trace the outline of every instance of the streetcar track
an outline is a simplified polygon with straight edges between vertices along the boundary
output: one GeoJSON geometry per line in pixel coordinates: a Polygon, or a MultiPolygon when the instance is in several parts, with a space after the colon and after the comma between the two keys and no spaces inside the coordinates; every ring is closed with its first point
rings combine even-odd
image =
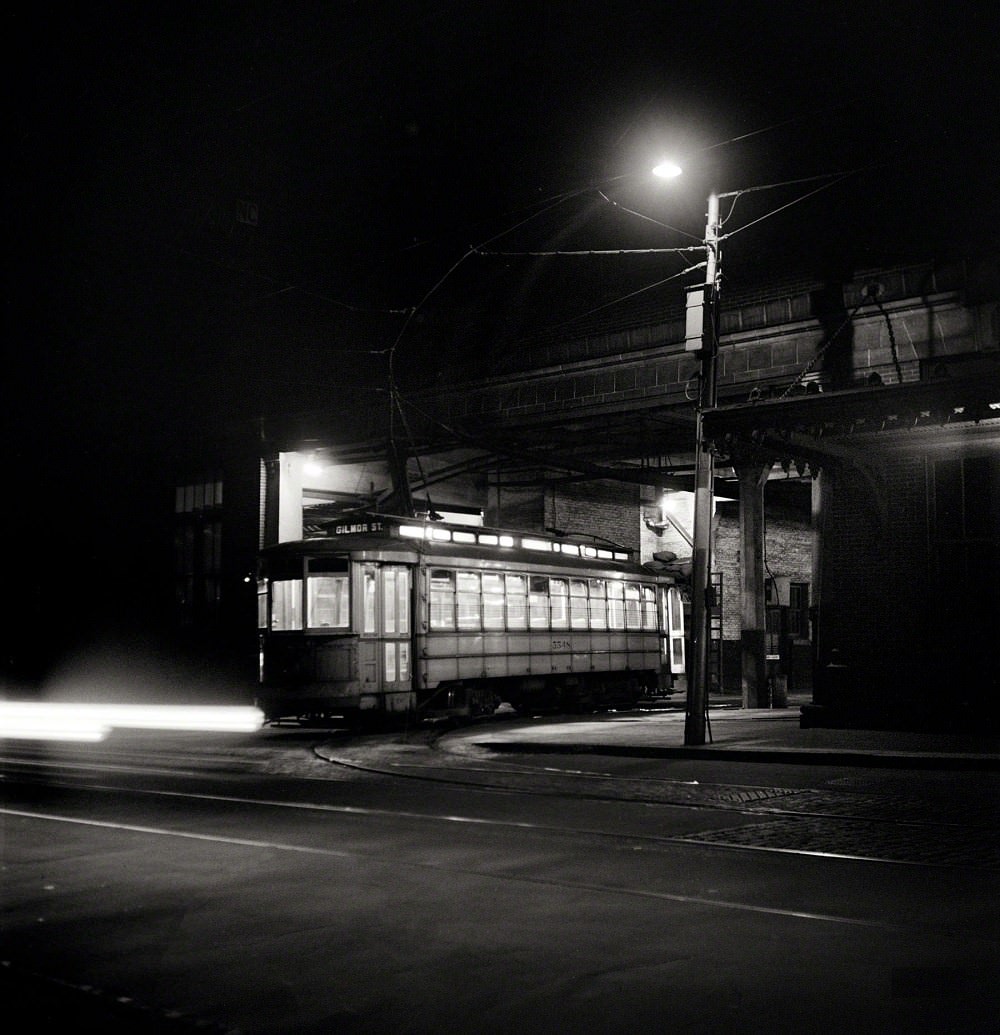
{"type": "MultiPolygon", "coordinates": [[[[311,754],[290,761],[302,767],[322,762],[328,767],[385,777],[426,781],[484,793],[600,801],[731,814],[744,820],[739,826],[671,836],[643,835],[460,816],[318,804],[230,795],[211,795],[194,792],[128,788],[86,782],[85,771],[198,778],[205,772],[116,764],[110,760],[85,762],[0,758],[10,766],[25,769],[58,768],[65,772],[65,787],[271,807],[429,822],[456,822],[543,832],[561,836],[584,836],[663,847],[689,846],[901,865],[961,867],[985,870],[1000,869],[1000,854],[985,832],[992,828],[985,815],[966,812],[966,822],[949,822],[938,814],[928,815],[925,801],[898,795],[854,795],[824,790],[619,776],[602,772],[516,765],[435,765],[409,758],[392,757],[390,747],[374,764],[322,751],[327,743],[312,743],[311,754]],[[950,853],[937,852],[934,833],[940,831],[938,840],[956,845],[950,853]]],[[[274,771],[274,759],[227,757],[231,770],[226,777],[241,781],[271,764],[270,777],[318,780],[317,775],[274,771]]],[[[189,761],[190,756],[170,755],[170,759],[189,761]]]]}
{"type": "MultiPolygon", "coordinates": [[[[513,777],[535,777],[604,782],[620,791],[625,784],[657,790],[658,794],[603,794],[574,787],[570,793],[566,788],[512,785],[495,782],[470,782],[450,776],[430,775],[423,770],[494,775],[496,768],[461,766],[436,767],[425,763],[387,761],[388,769],[318,752],[321,745],[312,745],[313,757],[331,766],[369,774],[430,782],[486,792],[527,794],[538,797],[564,797],[568,794],[577,799],[729,812],[747,816],[795,817],[885,826],[943,829],[993,828],[992,820],[984,819],[978,822],[951,822],[936,815],[930,819],[887,817],[885,802],[896,808],[901,806],[898,798],[884,798],[882,814],[867,815],[838,812],[816,808],[815,798],[829,797],[833,793],[800,788],[780,788],[761,785],[722,784],[643,777],[623,777],[610,774],[550,767],[505,766],[500,772],[513,777]],[[783,805],[781,800],[795,797],[813,799],[811,808],[808,803],[783,805]],[[403,771],[408,769],[422,770],[416,773],[403,771]]],[[[105,763],[82,763],[0,758],[0,763],[72,770],[88,770],[183,777],[197,779],[204,775],[203,771],[147,768],[105,763]]],[[[862,808],[871,805],[871,796],[862,796],[855,802],[850,801],[853,795],[836,792],[842,804],[862,808]]],[[[321,777],[296,774],[296,778],[322,781],[321,777]]],[[[254,768],[267,762],[249,762],[254,768]]],[[[246,774],[236,773],[231,777],[238,778],[246,774]]],[[[0,782],[7,778],[0,773],[0,782]]]]}
{"type": "MultiPolygon", "coordinates": [[[[571,827],[480,817],[340,805],[159,789],[131,788],[100,784],[46,782],[46,786],[118,794],[124,791],[133,795],[287,809],[361,817],[398,819],[512,829],[571,837],[583,836],[622,843],[638,842],[658,847],[698,846],[704,848],[765,852],[816,858],[828,858],[894,865],[984,869],[997,868],[991,861],[963,863],[961,857],[937,861],[931,858],[917,859],[895,857],[891,854],[875,855],[864,852],[831,851],[817,848],[789,847],[766,843],[770,832],[777,829],[777,823],[768,823],[669,836],[619,832],[583,827],[571,827]],[[756,829],[760,843],[748,843],[739,836],[756,829]]],[[[775,821],[816,820],[827,824],[827,836],[835,841],[847,826],[856,830],[874,822],[871,818],[816,815],[771,810],[775,821]]],[[[758,809],[728,805],[688,803],[682,807],[727,811],[750,818],[759,818],[762,813],[758,809]]],[[[914,824],[891,824],[900,827],[918,827],[914,824]]],[[[932,825],[920,825],[919,829],[934,830],[932,825]]],[[[531,793],[523,791],[506,789],[508,793],[531,793]]],[[[0,807],[0,814],[10,811],[0,807]]],[[[93,821],[98,825],[105,825],[103,821],[93,821]]]]}

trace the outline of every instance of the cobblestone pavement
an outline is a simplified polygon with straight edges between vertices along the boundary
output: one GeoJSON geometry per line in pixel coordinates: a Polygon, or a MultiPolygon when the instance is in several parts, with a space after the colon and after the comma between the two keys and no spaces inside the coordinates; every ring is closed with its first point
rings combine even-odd
{"type": "Polygon", "coordinates": [[[1000,803],[981,800],[949,801],[946,808],[936,799],[903,794],[871,794],[817,789],[796,791],[783,797],[779,807],[781,811],[829,817],[843,817],[858,820],[884,821],[888,819],[897,824],[931,824],[944,827],[959,826],[994,828],[1000,819],[1000,803]]]}
{"type": "Polygon", "coordinates": [[[799,816],[781,816],[762,823],[753,823],[729,828],[709,830],[670,838],[676,841],[739,848],[929,865],[957,866],[993,870],[1000,869],[1000,845],[995,836],[984,836],[984,831],[978,828],[918,826],[799,816]]]}
{"type": "Polygon", "coordinates": [[[664,837],[668,841],[738,849],[830,856],[911,864],[956,866],[990,870],[1000,869],[1000,805],[987,798],[875,792],[863,788],[821,789],[685,781],[523,765],[510,758],[499,759],[463,745],[462,754],[428,751],[424,745],[383,743],[369,748],[345,744],[330,754],[330,761],[410,778],[453,781],[469,785],[538,793],[628,801],[731,813],[741,820],[719,829],[717,816],[713,828],[664,837]]]}

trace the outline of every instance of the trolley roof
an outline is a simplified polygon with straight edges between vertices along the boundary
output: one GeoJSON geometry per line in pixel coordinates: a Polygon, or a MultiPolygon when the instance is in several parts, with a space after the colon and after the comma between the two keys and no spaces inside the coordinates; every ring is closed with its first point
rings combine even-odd
{"type": "Polygon", "coordinates": [[[611,544],[585,542],[581,538],[390,515],[375,514],[357,520],[328,523],[325,536],[270,546],[261,552],[264,557],[300,554],[319,556],[349,552],[377,559],[405,559],[399,553],[411,553],[410,561],[466,559],[520,567],[576,570],[583,574],[597,575],[601,571],[621,575],[656,576],[667,581],[674,581],[635,562],[633,551],[611,544]]]}

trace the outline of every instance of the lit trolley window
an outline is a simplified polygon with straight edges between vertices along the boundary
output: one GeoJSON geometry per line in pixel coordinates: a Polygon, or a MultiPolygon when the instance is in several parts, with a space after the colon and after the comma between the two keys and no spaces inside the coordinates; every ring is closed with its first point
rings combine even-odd
{"type": "Polygon", "coordinates": [[[657,614],[656,597],[653,587],[648,585],[642,585],[640,588],[642,608],[642,626],[644,630],[657,630],[657,614]]]}
{"type": "Polygon", "coordinates": [[[505,576],[506,586],[507,628],[513,630],[526,629],[528,625],[527,581],[525,576],[510,574],[505,576]]]}
{"type": "Polygon", "coordinates": [[[549,582],[551,625],[552,629],[564,629],[569,628],[569,603],[568,584],[565,579],[551,578],[549,582]]]}
{"type": "Polygon", "coordinates": [[[410,661],[409,644],[405,641],[389,641],[383,644],[384,672],[386,682],[407,681],[410,677],[410,661]]]}
{"type": "Polygon", "coordinates": [[[504,575],[496,573],[482,573],[483,608],[483,626],[486,631],[497,631],[505,629],[505,598],[504,575]]]}
{"type": "Polygon", "coordinates": [[[430,627],[434,629],[455,630],[455,573],[449,570],[435,569],[430,572],[429,581],[429,611],[430,627]]]}
{"type": "Polygon", "coordinates": [[[303,626],[302,615],[302,595],[303,583],[301,579],[273,581],[271,585],[271,631],[301,630],[303,626]]]}
{"type": "Polygon", "coordinates": [[[366,566],[363,572],[362,589],[363,598],[362,607],[362,612],[363,633],[372,635],[376,630],[375,618],[376,608],[376,572],[373,566],[366,566]]]}
{"type": "Polygon", "coordinates": [[[311,628],[348,629],[350,625],[349,590],[347,575],[310,575],[307,581],[307,625],[311,628]]]}
{"type": "Polygon", "coordinates": [[[570,620],[572,629],[589,629],[587,582],[583,580],[570,580],[570,620]]]}
{"type": "Polygon", "coordinates": [[[506,534],[484,533],[477,533],[478,544],[491,546],[512,547],[516,544],[513,536],[506,534]]]}
{"type": "Polygon", "coordinates": [[[544,629],[549,627],[549,578],[541,576],[530,576],[529,605],[529,624],[531,629],[544,629]]]}
{"type": "Polygon", "coordinates": [[[590,628],[595,629],[607,629],[607,589],[605,581],[600,579],[591,579],[589,583],[589,596],[590,628]]]}
{"type": "Polygon", "coordinates": [[[479,573],[459,571],[456,576],[457,590],[456,596],[457,614],[457,625],[460,630],[478,630],[482,627],[480,577],[479,573]]]}
{"type": "Polygon", "coordinates": [[[624,587],[625,599],[625,613],[626,627],[630,630],[637,630],[642,628],[642,614],[640,602],[640,587],[634,583],[626,583],[624,587]]]}
{"type": "Polygon", "coordinates": [[[616,630],[621,630],[625,628],[624,587],[621,582],[609,581],[607,585],[608,599],[608,616],[609,628],[616,630]]]}
{"type": "Polygon", "coordinates": [[[382,569],[383,587],[383,632],[387,634],[407,634],[409,630],[409,574],[406,568],[398,567],[387,567],[382,569]]]}

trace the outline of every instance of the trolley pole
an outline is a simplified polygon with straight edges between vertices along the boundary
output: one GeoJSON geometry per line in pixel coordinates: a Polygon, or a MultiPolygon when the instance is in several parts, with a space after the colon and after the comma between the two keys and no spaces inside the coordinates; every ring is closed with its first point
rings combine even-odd
{"type": "MultiPolygon", "coordinates": [[[[686,702],[685,745],[703,745],[706,739],[710,621],[711,539],[714,504],[714,458],[704,441],[703,430],[704,410],[715,407],[717,392],[717,336],[719,241],[719,196],[714,192],[709,196],[705,240],[707,259],[701,304],[700,375],[698,401],[696,410],[694,519],[692,557],[691,673],[686,702]]],[[[690,337],[686,348],[695,352],[690,337]]]]}

